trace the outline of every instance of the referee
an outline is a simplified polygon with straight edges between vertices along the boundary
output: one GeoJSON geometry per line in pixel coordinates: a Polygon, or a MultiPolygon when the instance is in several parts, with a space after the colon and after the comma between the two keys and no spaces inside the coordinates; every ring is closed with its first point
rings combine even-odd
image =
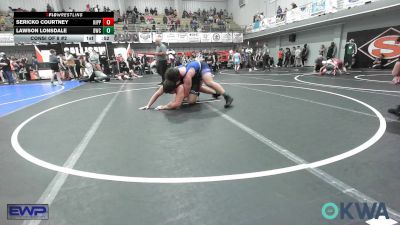
{"type": "Polygon", "coordinates": [[[161,76],[162,80],[163,81],[159,84],[162,85],[165,79],[165,73],[167,69],[167,57],[166,53],[167,51],[167,47],[162,43],[160,38],[158,38],[155,40],[156,48],[156,52],[154,53],[156,61],[157,71],[157,73],[161,76]]]}

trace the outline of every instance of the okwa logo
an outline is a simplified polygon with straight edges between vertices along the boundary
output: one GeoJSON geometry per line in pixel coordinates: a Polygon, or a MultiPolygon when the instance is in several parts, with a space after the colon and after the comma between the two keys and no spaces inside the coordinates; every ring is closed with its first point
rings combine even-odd
{"type": "MultiPolygon", "coordinates": [[[[397,41],[400,36],[400,31],[393,28],[389,28],[389,29],[382,33],[378,35],[360,47],[359,46],[359,50],[364,54],[373,60],[376,58],[380,58],[383,53],[384,59],[393,59],[397,59],[400,55],[400,43],[397,41]]],[[[398,60],[393,60],[394,62],[398,60]]]]}
{"type": "Polygon", "coordinates": [[[377,219],[381,216],[383,216],[387,219],[390,219],[386,208],[385,203],[380,203],[376,202],[371,204],[366,203],[354,202],[345,203],[341,202],[338,207],[338,205],[332,202],[328,202],[323,205],[321,211],[322,217],[328,220],[333,220],[339,217],[341,219],[351,219],[349,220],[358,219],[362,220],[371,219],[377,219]]]}

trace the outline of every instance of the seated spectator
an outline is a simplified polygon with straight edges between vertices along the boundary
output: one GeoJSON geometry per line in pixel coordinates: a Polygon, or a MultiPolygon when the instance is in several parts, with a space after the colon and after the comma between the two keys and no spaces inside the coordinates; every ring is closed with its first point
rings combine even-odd
{"type": "Polygon", "coordinates": [[[134,6],[133,12],[134,10],[135,14],[138,14],[138,10],[136,6],[134,6]]]}
{"type": "Polygon", "coordinates": [[[264,18],[264,13],[262,12],[259,16],[259,21],[262,21],[264,18]]]}
{"type": "Polygon", "coordinates": [[[285,20],[287,12],[288,12],[288,10],[286,7],[285,10],[284,10],[282,15],[280,19],[283,20],[285,20]]]}
{"type": "Polygon", "coordinates": [[[168,16],[169,15],[169,11],[167,7],[165,7],[164,12],[165,16],[168,16]]]}
{"type": "Polygon", "coordinates": [[[276,13],[276,17],[278,18],[282,18],[283,15],[281,14],[283,14],[282,9],[279,5],[276,13]]]}
{"type": "Polygon", "coordinates": [[[375,69],[384,69],[384,65],[386,64],[386,60],[384,60],[384,54],[380,54],[382,55],[380,57],[376,57],[376,58],[373,63],[372,68],[375,69]]]}
{"type": "Polygon", "coordinates": [[[158,13],[156,6],[153,11],[154,12],[154,16],[155,14],[157,17],[158,13]]]}
{"type": "Polygon", "coordinates": [[[166,15],[164,15],[163,18],[163,24],[167,24],[168,23],[168,19],[166,15]]]}
{"type": "Polygon", "coordinates": [[[296,2],[295,4],[294,1],[291,5],[293,10],[294,9],[297,8],[296,2]]]}

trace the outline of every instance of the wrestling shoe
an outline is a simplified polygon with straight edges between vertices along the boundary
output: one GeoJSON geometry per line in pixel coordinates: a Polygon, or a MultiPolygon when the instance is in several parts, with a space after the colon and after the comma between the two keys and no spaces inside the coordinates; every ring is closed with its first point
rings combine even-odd
{"type": "Polygon", "coordinates": [[[233,98],[229,96],[227,96],[225,97],[226,103],[224,106],[226,108],[230,107],[233,101],[233,98]]]}
{"type": "Polygon", "coordinates": [[[400,117],[400,110],[399,109],[395,110],[397,109],[389,109],[388,112],[395,115],[400,117]]]}

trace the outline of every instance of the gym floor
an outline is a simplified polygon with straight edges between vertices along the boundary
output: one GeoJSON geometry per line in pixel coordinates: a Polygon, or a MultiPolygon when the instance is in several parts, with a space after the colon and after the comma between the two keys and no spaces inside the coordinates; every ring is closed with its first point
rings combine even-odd
{"type": "MultiPolygon", "coordinates": [[[[367,224],[364,219],[326,220],[321,216],[321,206],[328,202],[384,202],[392,220],[400,221],[400,147],[400,120],[386,111],[400,104],[400,88],[391,83],[390,71],[355,70],[348,75],[322,77],[311,74],[311,68],[282,68],[266,72],[241,70],[237,75],[230,69],[214,76],[234,98],[233,107],[224,110],[224,99],[216,100],[202,93],[199,104],[192,106],[185,105],[178,111],[142,111],[137,109],[145,105],[156,89],[160,78],[154,75],[131,81],[112,81],[108,83],[93,83],[80,85],[75,82],[67,83],[65,89],[40,97],[37,101],[3,113],[0,119],[0,224],[108,225],[112,224],[157,225],[276,225],[367,224]],[[49,203],[49,220],[21,221],[7,220],[6,205],[21,203],[49,203]]],[[[18,87],[0,86],[0,95],[10,95],[18,87]]],[[[0,107],[19,103],[18,99],[6,100],[2,99],[0,107]]],[[[168,102],[173,96],[165,94],[154,106],[168,102]]],[[[46,82],[32,85],[50,85],[46,82]]]]}

